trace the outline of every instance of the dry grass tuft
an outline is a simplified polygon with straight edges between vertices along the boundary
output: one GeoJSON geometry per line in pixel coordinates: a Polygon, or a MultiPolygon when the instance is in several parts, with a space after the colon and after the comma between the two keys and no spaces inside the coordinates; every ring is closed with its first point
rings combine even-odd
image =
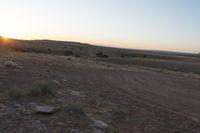
{"type": "Polygon", "coordinates": [[[9,68],[19,68],[19,67],[15,62],[11,61],[7,61],[4,63],[4,67],[9,68]]]}
{"type": "Polygon", "coordinates": [[[54,90],[52,88],[49,83],[40,83],[32,85],[30,88],[15,88],[8,91],[6,93],[3,99],[14,100],[22,98],[34,97],[45,96],[49,95],[54,96],[55,94],[54,90]]]}
{"type": "Polygon", "coordinates": [[[69,102],[65,103],[64,108],[64,112],[69,115],[81,117],[82,116],[86,116],[85,111],[83,105],[77,102],[71,101],[67,101],[69,102]]]}
{"type": "Polygon", "coordinates": [[[39,83],[41,84],[36,84],[31,88],[29,90],[27,94],[29,96],[34,96],[32,97],[37,96],[52,95],[54,94],[54,92],[50,84],[51,83],[39,83]]]}

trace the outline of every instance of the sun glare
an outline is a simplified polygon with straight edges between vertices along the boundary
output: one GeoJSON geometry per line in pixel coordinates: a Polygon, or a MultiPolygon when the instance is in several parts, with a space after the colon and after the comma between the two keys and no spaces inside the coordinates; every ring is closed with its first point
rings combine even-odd
{"type": "Polygon", "coordinates": [[[12,38],[16,38],[17,36],[18,35],[14,33],[10,33],[6,31],[4,32],[2,32],[1,35],[2,35],[4,39],[12,38]]]}
{"type": "Polygon", "coordinates": [[[3,36],[2,37],[4,40],[8,40],[10,38],[3,36]]]}
{"type": "MultiPolygon", "coordinates": [[[[2,19],[0,23],[0,35],[5,37],[6,38],[17,38],[19,34],[23,29],[21,25],[20,26],[20,21],[17,21],[19,18],[18,19],[14,17],[11,18],[10,16],[11,16],[15,16],[11,14],[11,15],[8,12],[8,15],[2,15],[2,19]],[[13,23],[14,22],[16,23],[13,23]]],[[[1,17],[1,12],[0,15],[1,17]]]]}

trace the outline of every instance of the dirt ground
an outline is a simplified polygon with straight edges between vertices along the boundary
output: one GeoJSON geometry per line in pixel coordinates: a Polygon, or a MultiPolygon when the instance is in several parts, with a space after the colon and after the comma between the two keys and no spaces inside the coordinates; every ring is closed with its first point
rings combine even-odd
{"type": "Polygon", "coordinates": [[[0,133],[63,133],[122,133],[200,133],[200,75],[187,74],[175,72],[167,72],[163,70],[155,70],[137,66],[129,65],[118,65],[102,62],[96,62],[90,59],[51,55],[43,54],[25,53],[1,50],[0,53],[0,96],[3,97],[10,90],[20,88],[26,88],[38,82],[52,82],[55,92],[55,96],[44,96],[23,98],[12,100],[0,100],[0,133]],[[77,117],[67,114],[62,108],[67,101],[75,102],[79,102],[85,110],[86,116],[77,117]],[[61,110],[51,115],[45,115],[37,114],[31,109],[34,104],[41,105],[48,105],[61,107],[61,110]],[[4,62],[11,60],[21,67],[18,68],[8,68],[4,66],[4,62]]]}

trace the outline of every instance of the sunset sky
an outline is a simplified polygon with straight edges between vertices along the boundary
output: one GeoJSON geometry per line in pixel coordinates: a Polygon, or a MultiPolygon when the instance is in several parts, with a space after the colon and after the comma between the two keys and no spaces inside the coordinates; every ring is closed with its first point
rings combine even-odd
{"type": "Polygon", "coordinates": [[[0,35],[13,38],[22,39],[44,39],[61,40],[86,42],[99,45],[127,48],[171,51],[192,52],[200,52],[200,0],[0,0],[0,35]]]}

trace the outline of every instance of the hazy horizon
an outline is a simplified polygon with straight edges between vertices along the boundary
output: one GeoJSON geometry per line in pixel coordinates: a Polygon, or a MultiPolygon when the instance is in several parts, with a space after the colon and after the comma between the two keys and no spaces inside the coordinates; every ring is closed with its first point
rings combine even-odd
{"type": "Polygon", "coordinates": [[[12,38],[29,40],[42,39],[69,41],[74,41],[112,47],[152,50],[172,51],[194,53],[200,53],[200,1],[196,0],[170,0],[166,1],[158,0],[123,0],[125,1],[117,0],[112,0],[108,1],[104,0],[31,0],[28,1],[24,0],[0,0],[0,14],[1,18],[0,25],[0,35],[12,38]]]}

